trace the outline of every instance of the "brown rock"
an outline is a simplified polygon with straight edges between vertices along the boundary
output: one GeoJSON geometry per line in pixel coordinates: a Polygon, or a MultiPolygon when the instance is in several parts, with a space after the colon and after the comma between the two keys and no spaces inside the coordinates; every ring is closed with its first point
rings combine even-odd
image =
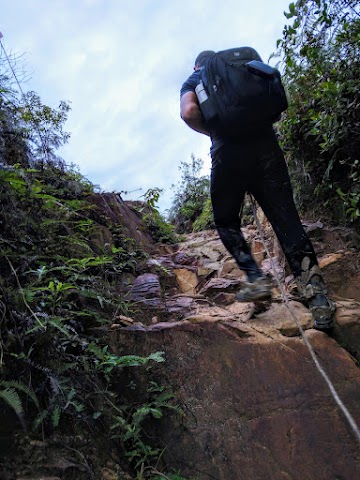
{"type": "Polygon", "coordinates": [[[337,253],[333,254],[328,254],[320,258],[319,259],[319,264],[320,268],[324,268],[329,265],[337,261],[343,257],[344,255],[344,253],[337,253]]]}
{"type": "Polygon", "coordinates": [[[120,315],[116,317],[117,321],[121,324],[126,325],[130,325],[134,323],[134,320],[132,318],[122,315],[120,315]]]}
{"type": "MultiPolygon", "coordinates": [[[[161,380],[172,385],[178,401],[184,407],[184,417],[169,416],[163,424],[158,423],[158,437],[165,447],[163,457],[169,468],[180,469],[184,477],[196,475],[201,480],[212,478],[231,480],[247,479],[326,480],[332,479],[357,480],[360,467],[360,453],[357,441],[310,357],[302,339],[279,336],[273,338],[251,330],[213,323],[177,323],[170,326],[153,326],[151,336],[144,332],[123,332],[115,337],[119,354],[133,353],[145,355],[155,351],[165,351],[166,362],[158,366],[161,380]]],[[[349,354],[324,333],[309,329],[308,337],[343,401],[356,419],[360,422],[360,373],[356,364],[349,354]]]]}
{"type": "Polygon", "coordinates": [[[197,303],[193,307],[192,311],[183,319],[194,323],[208,320],[211,321],[215,320],[217,321],[230,320],[234,320],[237,318],[221,306],[216,306],[212,304],[207,303],[202,305],[197,303]]]}
{"type": "Polygon", "coordinates": [[[221,267],[219,271],[219,276],[222,277],[230,278],[243,279],[246,277],[245,273],[239,268],[235,260],[231,257],[227,256],[228,257],[225,257],[221,267]]]}
{"type": "Polygon", "coordinates": [[[281,303],[272,303],[268,309],[264,312],[256,315],[256,325],[261,331],[270,333],[273,335],[279,332],[283,335],[291,337],[294,336],[299,336],[300,334],[297,324],[294,319],[295,316],[299,325],[305,330],[312,327],[312,316],[309,310],[304,305],[299,302],[293,301],[289,301],[289,304],[281,303]]]}
{"type": "MultiPolygon", "coordinates": [[[[120,195],[115,193],[103,193],[101,194],[93,194],[87,198],[88,202],[92,204],[94,208],[91,211],[91,217],[99,223],[104,222],[104,217],[106,218],[107,225],[111,224],[116,225],[120,225],[124,236],[130,238],[134,239],[137,244],[146,251],[149,252],[153,251],[154,247],[154,242],[150,235],[146,232],[139,216],[135,209],[130,202],[124,202],[120,195]]],[[[107,242],[110,242],[110,236],[107,242]]]]}
{"type": "Polygon", "coordinates": [[[200,253],[202,258],[207,258],[212,262],[218,261],[220,259],[224,252],[220,247],[220,244],[218,240],[216,243],[212,242],[210,242],[201,247],[200,253]]]}
{"type": "Polygon", "coordinates": [[[264,259],[265,257],[265,249],[264,245],[262,241],[257,239],[254,239],[251,244],[251,250],[254,258],[256,262],[260,264],[264,259]]]}
{"type": "Polygon", "coordinates": [[[337,308],[336,313],[336,325],[332,336],[342,345],[360,362],[360,302],[352,300],[337,300],[336,303],[337,308]]]}
{"type": "Polygon", "coordinates": [[[200,277],[208,277],[216,272],[217,272],[218,266],[220,265],[212,263],[210,264],[211,263],[203,265],[202,265],[198,267],[197,271],[197,275],[200,277]]]}
{"type": "Polygon", "coordinates": [[[215,293],[219,293],[221,291],[228,291],[233,290],[240,285],[241,281],[236,279],[222,278],[214,278],[207,282],[203,287],[200,292],[204,295],[210,295],[215,293]]]}
{"type": "Polygon", "coordinates": [[[196,258],[194,257],[189,255],[185,252],[180,251],[175,254],[173,258],[174,263],[178,265],[194,265],[196,262],[196,258]]]}
{"type": "Polygon", "coordinates": [[[155,274],[147,273],[137,277],[134,282],[131,290],[130,295],[131,300],[140,302],[146,299],[156,298],[157,300],[161,295],[161,291],[159,277],[155,274]]]}
{"type": "Polygon", "coordinates": [[[174,271],[180,291],[184,293],[194,294],[198,283],[198,278],[195,272],[191,270],[183,268],[175,268],[174,271]]]}
{"type": "Polygon", "coordinates": [[[253,303],[234,302],[229,306],[227,307],[227,311],[237,317],[241,317],[245,320],[250,318],[254,310],[254,308],[253,303]]]}
{"type": "Polygon", "coordinates": [[[332,255],[324,257],[327,259],[332,259],[336,258],[336,261],[323,265],[323,274],[327,284],[331,293],[344,298],[349,298],[360,301],[360,254],[345,252],[342,256],[339,252],[336,257],[332,255]]]}
{"type": "Polygon", "coordinates": [[[214,296],[212,299],[214,303],[222,305],[230,305],[234,303],[235,294],[233,293],[220,292],[220,293],[214,295],[214,296]]]}
{"type": "Polygon", "coordinates": [[[191,310],[194,303],[194,299],[193,296],[184,294],[185,295],[179,295],[168,298],[165,299],[164,306],[163,308],[169,313],[181,313],[184,315],[191,310]]]}

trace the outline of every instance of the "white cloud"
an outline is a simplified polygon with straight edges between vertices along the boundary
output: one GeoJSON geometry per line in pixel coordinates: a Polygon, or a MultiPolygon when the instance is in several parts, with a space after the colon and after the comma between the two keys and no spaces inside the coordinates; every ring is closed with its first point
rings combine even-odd
{"type": "MultiPolygon", "coordinates": [[[[0,29],[4,35],[4,45],[8,51],[26,52],[32,79],[27,87],[38,92],[45,103],[55,107],[62,98],[71,101],[72,111],[66,128],[73,134],[70,143],[59,152],[67,162],[79,165],[82,172],[92,181],[109,190],[134,190],[141,187],[143,192],[155,185],[167,191],[160,204],[162,209],[169,208],[171,199],[171,185],[180,179],[178,167],[181,161],[189,161],[191,153],[203,159],[208,173],[210,167],[209,150],[210,144],[208,138],[189,130],[179,117],[179,89],[192,70],[192,64],[198,52],[204,49],[218,50],[246,44],[255,47],[266,61],[275,48],[276,39],[280,37],[286,20],[282,13],[287,8],[288,0],[253,0],[250,4],[245,0],[229,0],[223,4],[215,0],[76,0],[13,0],[2,6],[0,29]]],[[[141,196],[141,191],[132,196],[141,196]]]]}

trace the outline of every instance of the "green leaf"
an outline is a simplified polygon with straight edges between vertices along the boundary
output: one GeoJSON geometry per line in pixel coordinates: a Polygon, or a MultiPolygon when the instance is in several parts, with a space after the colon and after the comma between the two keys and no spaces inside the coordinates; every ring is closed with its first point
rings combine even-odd
{"type": "Polygon", "coordinates": [[[165,362],[165,357],[164,359],[165,352],[161,351],[159,351],[157,352],[151,353],[148,357],[149,360],[153,360],[159,363],[165,362]]]}
{"type": "Polygon", "coordinates": [[[66,337],[71,338],[71,336],[66,328],[64,328],[62,324],[63,321],[64,320],[58,317],[51,317],[47,322],[47,323],[55,328],[65,335],[66,337]]]}
{"type": "Polygon", "coordinates": [[[48,410],[44,410],[38,414],[34,421],[34,428],[35,430],[41,425],[48,415],[48,410]]]}
{"type": "Polygon", "coordinates": [[[56,405],[53,411],[52,416],[52,424],[54,428],[57,428],[59,424],[61,412],[60,407],[59,405],[56,405]]]}

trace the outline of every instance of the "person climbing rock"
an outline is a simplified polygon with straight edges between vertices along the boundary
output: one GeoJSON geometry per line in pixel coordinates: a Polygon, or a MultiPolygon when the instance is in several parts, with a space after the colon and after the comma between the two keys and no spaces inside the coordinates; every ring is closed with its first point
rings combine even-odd
{"type": "MultiPolygon", "coordinates": [[[[303,227],[293,199],[293,192],[285,159],[274,132],[272,121],[247,124],[228,135],[227,130],[218,128],[215,123],[205,121],[196,88],[202,85],[206,63],[212,61],[216,52],[208,50],[200,53],[195,60],[194,71],[183,84],[180,93],[180,114],[185,123],[195,131],[210,136],[212,144],[210,151],[212,160],[211,175],[211,197],[215,226],[224,245],[247,276],[247,280],[235,298],[241,302],[261,301],[271,298],[272,284],[271,278],[263,274],[253,257],[242,233],[240,213],[246,192],[250,193],[258,203],[275,231],[290,268],[295,278],[299,292],[312,312],[315,328],[325,330],[331,328],[334,323],[335,304],[329,299],[327,290],[312,243],[303,227]]],[[[256,51],[248,47],[242,47],[247,55],[261,61],[256,51]]]]}

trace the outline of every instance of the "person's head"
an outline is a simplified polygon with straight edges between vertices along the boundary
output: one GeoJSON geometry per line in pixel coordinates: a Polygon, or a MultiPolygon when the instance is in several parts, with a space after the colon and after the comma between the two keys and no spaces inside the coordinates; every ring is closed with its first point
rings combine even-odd
{"type": "Polygon", "coordinates": [[[215,52],[210,50],[207,50],[200,53],[199,53],[195,60],[194,67],[195,71],[196,70],[201,67],[203,67],[207,59],[214,54],[215,54],[215,52]]]}

